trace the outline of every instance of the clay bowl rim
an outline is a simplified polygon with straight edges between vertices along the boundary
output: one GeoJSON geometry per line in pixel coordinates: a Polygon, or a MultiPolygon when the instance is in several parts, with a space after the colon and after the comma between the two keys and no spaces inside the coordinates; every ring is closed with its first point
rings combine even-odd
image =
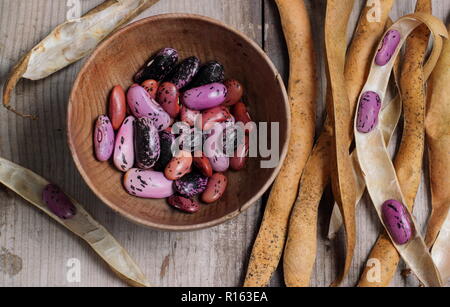
{"type": "Polygon", "coordinates": [[[105,204],[111,209],[133,223],[152,229],[177,232],[195,231],[210,228],[226,222],[232,219],[248,209],[257,202],[270,187],[275,180],[279,173],[287,155],[290,138],[291,124],[291,117],[289,100],[285,85],[276,67],[267,55],[258,44],[239,31],[213,18],[195,14],[191,14],[170,13],[156,15],[144,18],[134,22],[116,31],[97,46],[78,73],[75,81],[72,87],[69,99],[67,113],[67,139],[71,155],[77,168],[83,179],[94,194],[105,204]],[[286,140],[281,145],[282,147],[279,164],[266,182],[255,194],[251,199],[231,213],[210,221],[202,223],[190,225],[170,225],[152,222],[135,216],[120,207],[109,201],[103,196],[102,192],[97,189],[83,168],[76,152],[72,137],[71,122],[71,112],[74,107],[75,95],[81,81],[81,77],[88,69],[95,60],[98,53],[100,53],[109,42],[120,37],[130,30],[156,20],[173,19],[181,19],[179,18],[197,20],[217,26],[231,32],[254,48],[257,53],[261,56],[269,66],[272,71],[281,90],[283,98],[285,109],[285,118],[287,127],[286,136],[286,140]]]}

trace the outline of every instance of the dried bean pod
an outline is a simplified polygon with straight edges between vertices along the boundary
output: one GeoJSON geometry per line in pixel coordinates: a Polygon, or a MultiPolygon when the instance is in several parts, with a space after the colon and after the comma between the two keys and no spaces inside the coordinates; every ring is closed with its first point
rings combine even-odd
{"type": "MultiPolygon", "coordinates": [[[[331,119],[329,115],[325,121],[324,127],[310,156],[303,172],[298,196],[289,221],[289,234],[284,251],[284,257],[283,262],[286,286],[299,287],[309,286],[316,258],[317,246],[317,231],[318,209],[324,190],[330,181],[331,167],[330,161],[333,153],[333,131],[331,119]]],[[[361,13],[357,27],[350,46],[347,51],[345,69],[346,89],[350,104],[350,110],[354,110],[362,87],[365,83],[373,52],[384,32],[394,0],[381,0],[379,4],[378,23],[366,17],[374,10],[368,1],[361,13]]],[[[329,93],[327,99],[327,105],[331,104],[329,93]]],[[[291,11],[292,7],[285,6],[285,10],[291,11]]],[[[347,46],[347,41],[341,41],[340,44],[347,46]]]]}
{"type": "Polygon", "coordinates": [[[46,77],[91,53],[96,48],[99,43],[117,28],[125,24],[157,2],[159,0],[131,1],[105,0],[99,5],[91,10],[80,18],[71,19],[59,25],[37,45],[32,48],[28,53],[24,55],[14,67],[6,81],[3,92],[3,103],[6,108],[21,116],[30,117],[35,117],[28,115],[24,115],[12,108],[9,104],[11,94],[18,81],[22,78],[26,78],[32,80],[38,80],[46,77]]]}
{"type": "MultiPolygon", "coordinates": [[[[357,156],[361,170],[365,175],[367,189],[380,219],[383,220],[383,204],[386,199],[395,199],[407,205],[397,174],[383,140],[383,136],[379,127],[375,127],[373,131],[369,134],[359,132],[357,128],[357,118],[355,117],[354,129],[356,144],[357,156]]],[[[415,232],[406,246],[393,241],[392,243],[398,252],[422,283],[426,286],[442,286],[442,280],[420,233],[415,232]]],[[[392,58],[396,58],[402,46],[411,32],[424,23],[433,33],[435,40],[435,45],[429,59],[429,63],[436,63],[442,47],[442,36],[447,37],[448,33],[441,21],[430,15],[421,13],[404,16],[390,28],[399,31],[402,39],[392,58]]],[[[374,61],[366,84],[363,89],[362,94],[376,87],[382,101],[388,86],[389,78],[395,62],[391,61],[381,68],[374,61]]],[[[410,212],[412,229],[417,229],[415,222],[410,212]]]]}
{"type": "Polygon", "coordinates": [[[292,0],[275,0],[281,16],[283,31],[285,35],[291,62],[290,67],[289,96],[292,128],[287,156],[271,191],[266,207],[263,220],[252,250],[244,285],[248,287],[267,286],[272,275],[278,266],[285,244],[290,214],[298,192],[298,185],[303,169],[310,154],[314,143],[316,88],[315,55],[310,20],[304,1],[292,0]]]}
{"type": "Polygon", "coordinates": [[[112,268],[113,272],[130,285],[144,287],[149,286],[148,280],[137,265],[124,249],[111,234],[88,213],[79,202],[68,196],[67,196],[76,209],[76,214],[72,216],[69,220],[62,219],[49,210],[48,206],[43,198],[43,192],[50,183],[40,176],[30,170],[20,166],[0,157],[0,183],[4,185],[19,195],[58,223],[83,240],[112,268]]]}

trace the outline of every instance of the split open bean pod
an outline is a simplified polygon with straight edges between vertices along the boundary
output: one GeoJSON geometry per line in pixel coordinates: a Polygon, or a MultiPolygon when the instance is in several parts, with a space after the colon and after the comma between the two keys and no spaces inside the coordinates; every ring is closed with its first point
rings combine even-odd
{"type": "MultiPolygon", "coordinates": [[[[386,214],[386,202],[393,200],[397,202],[397,206],[391,210],[391,214],[395,212],[402,215],[402,219],[407,216],[411,229],[418,229],[412,215],[407,208],[405,199],[402,193],[394,167],[384,141],[382,132],[378,124],[374,124],[369,132],[361,131],[361,123],[358,123],[358,113],[355,118],[354,130],[357,154],[360,168],[365,175],[364,179],[370,196],[381,221],[389,234],[396,249],[404,260],[425,286],[442,286],[442,280],[419,231],[414,231],[405,243],[398,240],[396,226],[392,227],[386,214]],[[401,208],[402,214],[398,209],[401,208]]],[[[393,55],[388,63],[381,65],[374,59],[367,81],[361,93],[360,99],[364,97],[366,92],[374,92],[383,104],[389,80],[394,64],[394,60],[398,55],[402,46],[412,31],[422,24],[426,24],[433,34],[435,39],[435,44],[429,60],[432,63],[436,63],[442,48],[442,37],[447,37],[448,33],[441,21],[430,15],[422,13],[418,13],[401,17],[387,32],[394,30],[398,31],[401,39],[393,55]]],[[[358,106],[358,112],[362,113],[362,105],[361,100],[358,106]]],[[[382,51],[382,45],[386,43],[382,41],[378,50],[382,51]]]]}
{"type": "Polygon", "coordinates": [[[147,279],[140,269],[127,252],[104,227],[97,222],[79,203],[72,198],[67,196],[60,190],[43,178],[29,170],[0,157],[0,183],[4,185],[41,210],[57,222],[88,243],[91,248],[98,254],[119,277],[132,286],[136,286],[145,287],[149,285],[147,279]],[[54,195],[54,199],[50,198],[54,195]]]}

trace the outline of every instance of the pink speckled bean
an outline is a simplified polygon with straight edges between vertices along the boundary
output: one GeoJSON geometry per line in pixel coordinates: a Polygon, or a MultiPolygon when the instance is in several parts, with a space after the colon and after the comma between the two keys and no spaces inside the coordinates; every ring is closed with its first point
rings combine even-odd
{"type": "Polygon", "coordinates": [[[378,119],[381,106],[381,100],[378,94],[369,90],[368,92],[363,93],[360,100],[360,104],[358,110],[356,126],[359,133],[367,133],[371,132],[378,123],[378,119]]]}
{"type": "Polygon", "coordinates": [[[204,144],[204,150],[205,156],[209,159],[214,171],[217,172],[224,172],[228,170],[230,165],[230,160],[223,148],[223,132],[226,126],[221,124],[215,124],[211,134],[206,140],[204,144]]]}
{"type": "Polygon", "coordinates": [[[124,185],[129,194],[139,197],[143,198],[154,199],[160,199],[172,196],[174,193],[173,185],[173,181],[167,179],[162,172],[157,172],[150,170],[142,170],[133,168],[126,173],[124,177],[124,185]]]}
{"type": "Polygon", "coordinates": [[[183,105],[181,107],[180,115],[181,121],[185,122],[186,123],[191,127],[193,127],[196,123],[197,119],[200,118],[201,113],[200,111],[192,110],[183,105]]]}
{"type": "Polygon", "coordinates": [[[134,83],[129,89],[127,95],[127,100],[131,111],[136,118],[140,118],[147,117],[152,121],[154,126],[159,130],[157,131],[162,131],[169,127],[171,123],[171,118],[157,102],[151,98],[150,94],[142,87],[134,83]]]}
{"type": "Polygon", "coordinates": [[[113,128],[111,122],[107,116],[101,115],[97,120],[94,132],[94,144],[96,156],[99,161],[103,162],[108,160],[112,156],[114,148],[114,142],[115,136],[113,128]]]}
{"type": "Polygon", "coordinates": [[[395,200],[387,200],[382,206],[382,214],[383,220],[392,238],[396,244],[401,245],[406,244],[411,238],[413,234],[413,228],[411,220],[409,213],[402,203],[395,200]]]}
{"type": "Polygon", "coordinates": [[[226,86],[221,83],[211,83],[186,91],[182,96],[181,101],[184,105],[190,109],[195,110],[201,111],[207,109],[213,108],[220,105],[225,101],[227,94],[227,90],[226,86]]]}
{"type": "Polygon", "coordinates": [[[71,200],[64,193],[64,192],[59,189],[59,187],[53,184],[49,184],[43,189],[42,196],[43,200],[46,204],[51,212],[57,216],[62,219],[70,219],[75,216],[77,211],[71,200]]]}
{"type": "Polygon", "coordinates": [[[399,31],[395,30],[391,30],[386,33],[386,34],[383,39],[382,44],[376,55],[375,62],[377,65],[382,66],[386,65],[391,59],[395,52],[401,40],[401,35],[399,31]]]}
{"type": "Polygon", "coordinates": [[[116,139],[114,153],[114,163],[117,169],[123,172],[125,172],[132,168],[134,164],[135,155],[134,148],[134,128],[135,118],[132,116],[128,116],[124,121],[118,132],[116,139]]]}

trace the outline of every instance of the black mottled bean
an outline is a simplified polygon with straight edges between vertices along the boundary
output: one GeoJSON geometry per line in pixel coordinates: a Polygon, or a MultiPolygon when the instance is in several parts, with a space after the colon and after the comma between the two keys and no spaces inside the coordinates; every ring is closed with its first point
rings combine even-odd
{"type": "Polygon", "coordinates": [[[140,84],[147,80],[152,79],[158,81],[162,81],[174,68],[178,60],[178,53],[175,49],[171,48],[165,48],[159,52],[147,62],[147,64],[135,75],[134,80],[135,82],[140,84]]]}
{"type": "Polygon", "coordinates": [[[135,152],[136,156],[137,166],[142,169],[149,169],[153,167],[159,159],[160,155],[160,141],[158,131],[154,126],[150,118],[144,117],[136,120],[135,129],[135,152]]]}

